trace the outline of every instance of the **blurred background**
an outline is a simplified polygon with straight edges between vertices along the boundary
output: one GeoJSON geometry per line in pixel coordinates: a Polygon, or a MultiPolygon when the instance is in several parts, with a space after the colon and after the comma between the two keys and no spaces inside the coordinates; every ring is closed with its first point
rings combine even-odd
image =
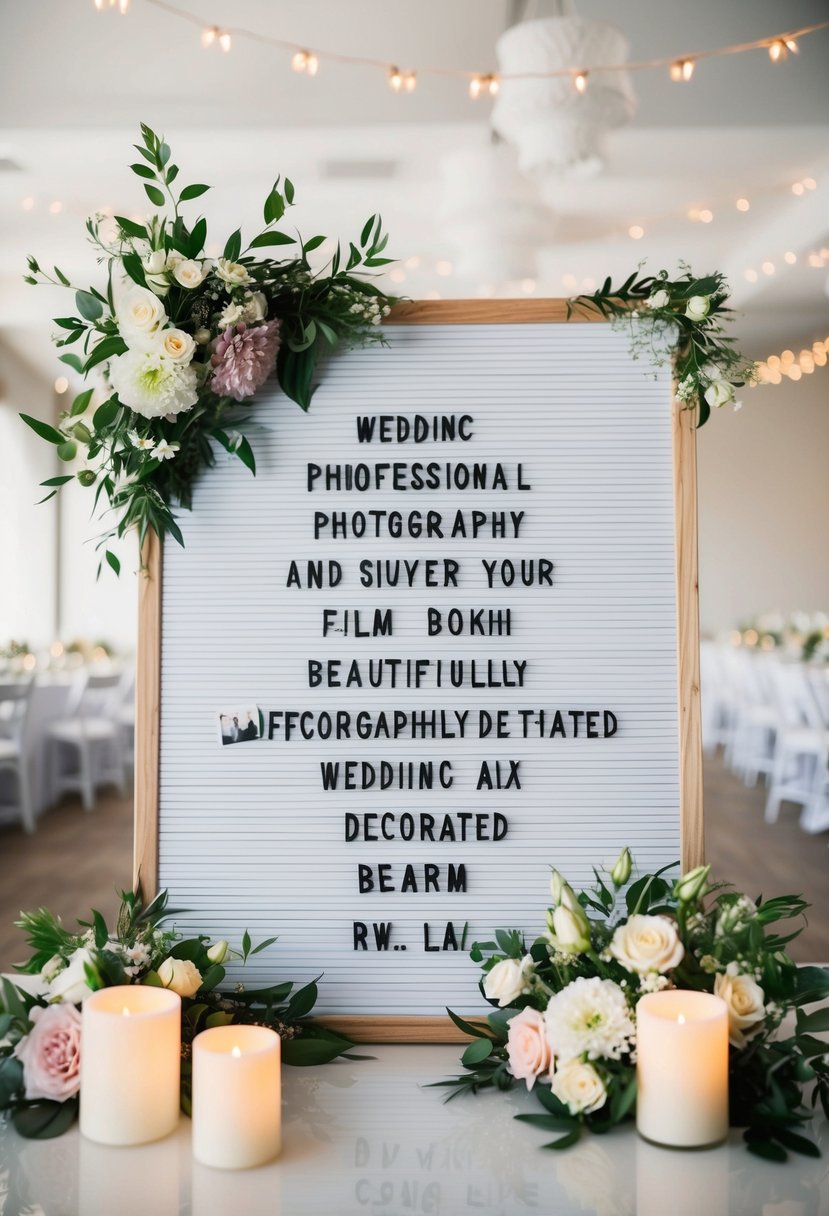
{"type": "Polygon", "coordinates": [[[298,186],[294,221],[306,233],[347,239],[378,209],[391,235],[387,291],[415,298],[568,296],[628,276],[643,259],[651,271],[688,262],[698,274],[720,268],[732,282],[735,339],[760,364],[761,384],[742,391],[742,409],[720,411],[699,434],[701,609],[708,860],[751,893],[800,891],[816,905],[796,950],[802,958],[829,961],[829,913],[826,902],[829,829],[829,553],[829,307],[829,30],[790,36],[829,18],[824,0],[622,0],[535,0],[239,0],[230,8],[213,0],[166,4],[158,0],[35,0],[0,5],[0,943],[0,968],[12,963],[17,942],[9,923],[20,908],[47,902],[68,916],[115,903],[111,882],[130,883],[133,665],[137,603],[135,550],[123,547],[121,580],[105,570],[99,581],[89,498],[77,483],[39,507],[34,487],[59,472],[53,449],[22,426],[19,410],[53,423],[79,386],[50,343],[51,317],[66,311],[62,290],[23,285],[27,253],[86,284],[93,266],[83,224],[92,212],[142,217],[144,197],[127,165],[140,120],[165,133],[188,177],[215,187],[200,203],[214,232],[257,223],[263,198],[277,172],[298,186]],[[561,72],[553,78],[502,82],[498,72],[561,72]],[[745,53],[699,54],[759,42],[745,53]],[[590,76],[598,63],[618,69],[590,76]]]}

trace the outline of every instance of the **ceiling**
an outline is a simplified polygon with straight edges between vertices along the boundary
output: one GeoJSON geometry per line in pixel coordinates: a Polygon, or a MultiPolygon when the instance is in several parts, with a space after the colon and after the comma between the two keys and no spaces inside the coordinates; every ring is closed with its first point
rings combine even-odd
{"type": "MultiPolygon", "coordinates": [[[[353,235],[369,212],[380,209],[391,232],[390,251],[401,259],[388,289],[409,295],[570,294],[609,274],[626,276],[643,257],[652,270],[684,259],[701,272],[720,267],[731,277],[741,336],[757,356],[829,335],[826,288],[829,265],[829,116],[828,31],[803,40],[799,55],[775,66],[764,52],[704,61],[687,84],[672,84],[664,70],[634,73],[637,117],[607,140],[605,172],[593,179],[563,178],[547,184],[543,195],[518,176],[509,149],[492,149],[487,101],[471,102],[461,81],[422,76],[413,95],[392,94],[380,70],[324,62],[314,79],[290,71],[288,53],[235,37],[230,54],[200,47],[199,30],[144,0],[132,0],[129,13],[96,12],[92,0],[36,0],[3,6],[0,55],[0,334],[51,375],[57,366],[48,342],[50,316],[65,309],[59,295],[20,284],[29,252],[84,281],[96,270],[82,230],[85,215],[106,206],[127,215],[145,210],[139,182],[127,169],[139,119],[166,131],[185,180],[210,182],[216,189],[189,207],[205,212],[218,240],[239,223],[252,227],[275,173],[287,173],[297,185],[298,205],[290,217],[307,234],[353,235]],[[710,224],[687,218],[692,209],[712,211],[710,224]],[[791,185],[806,178],[816,185],[796,197],[791,185]],[[751,201],[747,213],[734,206],[740,196],[751,201]],[[645,230],[640,240],[628,235],[634,224],[645,230]]],[[[235,0],[233,25],[310,46],[410,65],[486,70],[495,66],[494,44],[517,8],[536,16],[552,10],[552,1],[526,5],[490,0],[235,0]]],[[[820,0],[693,0],[580,0],[580,15],[616,22],[629,37],[632,58],[672,55],[763,37],[828,18],[829,10],[820,0]]],[[[206,24],[228,22],[227,5],[211,0],[189,0],[186,7],[206,24]]]]}

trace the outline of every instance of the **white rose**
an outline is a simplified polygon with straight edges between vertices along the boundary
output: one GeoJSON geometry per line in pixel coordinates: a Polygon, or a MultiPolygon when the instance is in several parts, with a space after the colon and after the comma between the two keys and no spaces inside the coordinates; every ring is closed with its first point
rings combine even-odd
{"type": "Polygon", "coordinates": [[[214,944],[207,950],[207,956],[212,964],[220,964],[224,962],[227,956],[229,949],[229,945],[226,940],[222,939],[214,944]]]}
{"type": "Polygon", "coordinates": [[[590,1113],[599,1109],[605,1104],[607,1093],[603,1082],[593,1066],[577,1058],[557,1067],[553,1077],[552,1090],[556,1097],[567,1106],[572,1114],[590,1113]]]}
{"type": "Polygon", "coordinates": [[[662,916],[635,914],[630,917],[627,922],[618,926],[609,945],[609,953],[629,971],[642,975],[655,971],[662,974],[679,965],[685,953],[674,923],[662,916]]]}
{"type": "Polygon", "coordinates": [[[153,250],[143,262],[144,270],[152,274],[158,274],[163,272],[167,267],[167,256],[164,250],[153,250]]]}
{"type": "Polygon", "coordinates": [[[131,340],[151,338],[167,321],[167,315],[163,305],[154,293],[146,288],[135,286],[125,294],[116,311],[117,320],[121,334],[130,346],[131,340]]]}
{"type": "Polygon", "coordinates": [[[714,408],[719,408],[735,399],[735,391],[733,385],[724,380],[716,380],[709,384],[704,393],[704,398],[708,405],[714,408]]]}
{"type": "Polygon", "coordinates": [[[193,338],[182,330],[174,328],[162,330],[158,335],[159,349],[163,357],[173,362],[186,365],[191,361],[195,348],[195,342],[193,338]]]}
{"type": "Polygon", "coordinates": [[[711,302],[709,296],[694,296],[689,299],[686,306],[685,316],[694,321],[701,321],[707,316],[710,310],[711,302]]]}
{"type": "Polygon", "coordinates": [[[245,302],[244,315],[245,322],[256,323],[263,321],[267,315],[267,299],[263,292],[253,292],[245,302]]]}
{"type": "Polygon", "coordinates": [[[175,280],[179,286],[192,290],[200,286],[209,272],[209,265],[192,259],[178,261],[174,266],[172,272],[175,280]]]}
{"type": "Polygon", "coordinates": [[[93,992],[87,981],[85,967],[93,964],[92,955],[87,948],[83,947],[78,949],[72,954],[66,967],[58,973],[49,985],[48,996],[49,1003],[67,1003],[76,1004],[81,1003],[93,992]]]}
{"type": "Polygon", "coordinates": [[[63,960],[61,956],[56,954],[51,957],[42,967],[40,973],[40,977],[43,982],[48,985],[53,981],[63,966],[63,960]]]}
{"type": "Polygon", "coordinates": [[[189,997],[195,995],[202,983],[202,976],[192,961],[167,957],[158,968],[157,973],[163,986],[177,993],[183,997],[189,997]]]}
{"type": "Polygon", "coordinates": [[[484,981],[484,993],[489,1000],[497,1000],[499,1007],[509,1006],[522,995],[526,986],[529,971],[532,967],[532,958],[528,955],[520,962],[513,959],[505,959],[497,963],[486,975],[484,981]]]}
{"type": "Polygon", "coordinates": [[[216,269],[217,275],[229,286],[240,286],[248,284],[252,281],[246,268],[242,265],[222,257],[217,260],[216,269]]]}
{"type": "Polygon", "coordinates": [[[224,310],[219,319],[219,326],[222,328],[233,326],[245,319],[245,309],[241,304],[234,302],[230,302],[224,310]]]}
{"type": "Polygon", "coordinates": [[[726,1002],[728,1010],[729,1034],[730,1043],[739,1048],[746,1046],[746,1032],[751,1033],[753,1028],[757,1029],[765,1016],[764,991],[752,977],[739,974],[737,963],[729,963],[725,974],[719,974],[715,977],[714,993],[726,1002]]]}
{"type": "Polygon", "coordinates": [[[652,309],[664,309],[670,304],[670,295],[666,290],[661,289],[654,292],[650,297],[647,302],[648,307],[652,309]]]}

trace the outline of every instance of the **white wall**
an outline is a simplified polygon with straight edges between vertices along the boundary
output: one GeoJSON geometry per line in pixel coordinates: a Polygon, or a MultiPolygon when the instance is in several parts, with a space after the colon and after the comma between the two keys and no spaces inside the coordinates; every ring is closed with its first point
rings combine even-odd
{"type": "Polygon", "coordinates": [[[0,647],[13,638],[36,647],[53,641],[56,627],[56,544],[58,508],[56,499],[36,507],[36,502],[49,492],[37,483],[59,473],[55,449],[33,433],[17,416],[21,411],[53,424],[55,418],[52,383],[32,370],[10,348],[0,345],[0,647]]]}
{"type": "Polygon", "coordinates": [[[822,368],[797,382],[742,390],[743,406],[739,413],[727,408],[716,413],[699,433],[700,612],[703,632],[714,633],[767,610],[829,610],[829,368],[822,368]]]}

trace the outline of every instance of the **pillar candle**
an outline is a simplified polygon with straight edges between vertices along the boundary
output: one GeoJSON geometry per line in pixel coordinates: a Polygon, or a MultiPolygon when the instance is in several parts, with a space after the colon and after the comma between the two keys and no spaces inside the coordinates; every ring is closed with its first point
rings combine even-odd
{"type": "Polygon", "coordinates": [[[206,1030],[194,1038],[192,1067],[193,1151],[196,1160],[206,1165],[226,1169],[241,1169],[262,1165],[277,1156],[281,1147],[281,1047],[279,1035],[264,1026],[230,1025],[206,1030]]]}
{"type": "Polygon", "coordinates": [[[136,985],[106,988],[90,995],[83,1004],[82,1027],[80,1128],[83,1135],[102,1144],[133,1145],[160,1139],[174,1130],[179,1118],[181,1033],[181,998],[175,993],[165,989],[136,985]]]}
{"type": "Polygon", "coordinates": [[[637,1131],[648,1140],[666,1146],[690,1148],[717,1144],[726,1138],[728,1130],[728,1016],[726,1003],[712,994],[681,990],[669,990],[642,996],[637,1005],[637,1131]]]}

